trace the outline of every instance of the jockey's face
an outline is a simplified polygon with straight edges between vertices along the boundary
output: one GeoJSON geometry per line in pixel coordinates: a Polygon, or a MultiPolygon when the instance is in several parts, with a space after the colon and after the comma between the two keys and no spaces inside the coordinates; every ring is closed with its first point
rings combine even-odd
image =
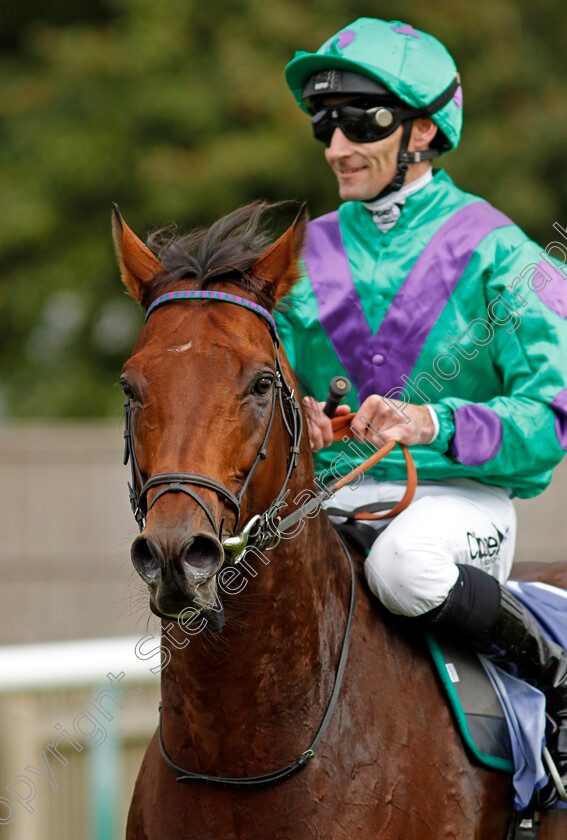
{"type": "MultiPolygon", "coordinates": [[[[337,177],[341,200],[370,200],[380,194],[395,178],[398,166],[398,159],[403,131],[403,125],[399,125],[390,135],[373,142],[357,142],[348,138],[339,126],[335,128],[325,150],[326,159],[337,177]]],[[[435,124],[428,118],[417,118],[413,123],[408,147],[411,151],[427,149],[437,131],[435,124]]],[[[429,162],[422,162],[418,164],[410,164],[404,183],[409,183],[422,175],[430,166],[429,162]]],[[[322,103],[323,107],[338,104],[349,104],[349,98],[343,97],[325,98],[322,103]]]]}
{"type": "Polygon", "coordinates": [[[334,131],[329,145],[325,150],[326,159],[337,177],[341,200],[369,200],[376,196],[394,180],[397,170],[397,163],[403,129],[400,125],[394,133],[383,139],[367,143],[357,143],[348,139],[338,127],[334,131]]]}

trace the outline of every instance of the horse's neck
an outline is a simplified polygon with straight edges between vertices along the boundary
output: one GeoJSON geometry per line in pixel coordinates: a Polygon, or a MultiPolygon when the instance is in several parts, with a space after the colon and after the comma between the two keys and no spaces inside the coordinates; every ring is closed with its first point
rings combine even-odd
{"type": "Polygon", "coordinates": [[[277,549],[262,556],[254,553],[247,555],[239,592],[225,598],[226,627],[220,636],[205,630],[181,649],[171,648],[171,661],[162,675],[162,696],[166,742],[186,743],[188,755],[204,750],[215,755],[214,763],[222,762],[231,749],[231,733],[236,725],[241,737],[253,737],[258,753],[269,748],[272,761],[284,761],[315,732],[331,692],[344,631],[348,606],[349,576],[347,561],[326,517],[320,516],[305,521],[301,533],[292,539],[282,541],[277,549]]]}

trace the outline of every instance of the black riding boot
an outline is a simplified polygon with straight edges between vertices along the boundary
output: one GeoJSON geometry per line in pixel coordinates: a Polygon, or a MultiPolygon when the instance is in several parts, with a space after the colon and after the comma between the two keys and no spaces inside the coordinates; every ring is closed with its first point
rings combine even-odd
{"type": "MultiPolygon", "coordinates": [[[[539,624],[517,599],[494,578],[476,567],[460,564],[458,580],[445,602],[425,616],[431,629],[459,637],[476,650],[485,654],[530,683],[534,684],[545,694],[547,713],[557,725],[556,735],[552,739],[550,749],[563,783],[567,784],[567,653],[544,634],[539,624]]],[[[553,794],[544,792],[544,805],[552,804],[553,794]]]]}

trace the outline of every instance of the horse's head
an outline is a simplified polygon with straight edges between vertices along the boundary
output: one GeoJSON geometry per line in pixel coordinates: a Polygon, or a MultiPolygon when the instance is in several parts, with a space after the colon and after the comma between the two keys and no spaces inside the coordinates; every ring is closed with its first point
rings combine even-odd
{"type": "Polygon", "coordinates": [[[125,393],[127,454],[132,462],[132,501],[142,531],[132,545],[132,563],[149,588],[151,609],[160,616],[176,618],[184,609],[211,602],[211,584],[226,558],[222,540],[242,528],[252,512],[266,511],[288,476],[290,451],[297,443],[289,438],[289,398],[285,373],[281,369],[270,313],[277,301],[288,293],[297,279],[297,262],[305,234],[306,214],[303,209],[289,230],[270,247],[256,229],[264,207],[252,204],[216,223],[209,231],[161,243],[160,260],[126,225],[116,208],[113,220],[114,237],[123,283],[148,314],[145,325],[120,379],[125,393]]]}

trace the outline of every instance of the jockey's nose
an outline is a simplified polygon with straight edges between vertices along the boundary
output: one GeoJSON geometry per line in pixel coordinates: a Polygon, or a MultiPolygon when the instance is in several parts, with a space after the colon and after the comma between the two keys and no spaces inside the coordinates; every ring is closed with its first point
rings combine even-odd
{"type": "Polygon", "coordinates": [[[353,143],[346,137],[341,128],[337,127],[334,131],[330,142],[325,151],[325,154],[329,162],[337,160],[353,153],[353,143]]]}

